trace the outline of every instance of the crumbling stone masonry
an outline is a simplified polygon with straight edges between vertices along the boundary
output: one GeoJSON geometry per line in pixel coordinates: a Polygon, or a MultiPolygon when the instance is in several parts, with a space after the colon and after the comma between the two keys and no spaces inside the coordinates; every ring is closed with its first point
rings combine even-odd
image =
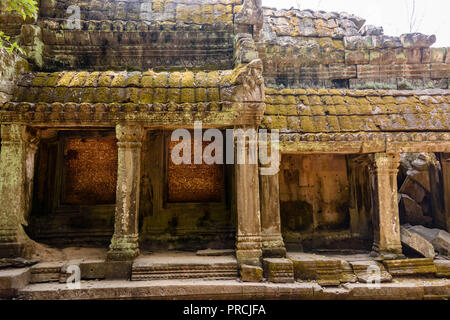
{"type": "MultiPolygon", "coordinates": [[[[390,272],[403,275],[414,269],[417,274],[446,274],[448,265],[440,263],[437,270],[432,259],[405,260],[399,224],[412,222],[409,208],[421,206],[421,216],[430,226],[450,231],[450,48],[430,48],[436,37],[416,33],[393,37],[384,35],[381,27],[366,26],[364,20],[351,14],[262,8],[260,0],[170,0],[109,1],[41,0],[38,20],[23,22],[12,13],[0,12],[0,26],[28,51],[28,61],[0,52],[0,113],[1,135],[0,176],[0,257],[30,257],[34,240],[53,245],[84,245],[109,246],[106,274],[115,272],[130,278],[132,261],[144,250],[166,250],[233,249],[244,281],[261,281],[264,275],[275,282],[316,279],[325,286],[368,278],[363,267],[383,265],[384,280],[391,281],[390,272]],[[195,121],[201,121],[204,128],[229,129],[280,130],[280,172],[270,176],[261,174],[264,164],[227,164],[208,171],[191,165],[170,172],[169,133],[178,128],[193,130],[195,121]],[[380,261],[351,265],[346,261],[285,254],[289,251],[312,250],[368,250],[380,261]],[[409,189],[402,170],[404,154],[434,153],[434,164],[419,172],[410,178],[427,190],[409,189]],[[68,6],[79,5],[81,15],[78,29],[68,24],[68,6]],[[176,194],[187,177],[191,177],[189,193],[176,194]],[[189,197],[200,190],[210,190],[200,197],[189,197]],[[98,195],[87,200],[86,194],[98,195]]],[[[149,278],[147,266],[136,264],[134,278],[149,278]]],[[[233,263],[226,262],[226,277],[232,276],[233,263]]],[[[246,143],[246,151],[256,140],[255,136],[246,143]]]]}

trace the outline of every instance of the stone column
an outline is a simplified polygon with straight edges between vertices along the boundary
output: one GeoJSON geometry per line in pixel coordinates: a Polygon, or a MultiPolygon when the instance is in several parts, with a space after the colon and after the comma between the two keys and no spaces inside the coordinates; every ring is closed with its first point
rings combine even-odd
{"type": "Polygon", "coordinates": [[[280,157],[278,136],[276,141],[272,141],[272,135],[268,136],[264,134],[258,138],[261,138],[260,144],[263,148],[259,150],[260,160],[259,158],[260,166],[259,177],[260,187],[259,192],[260,196],[261,214],[261,222],[262,248],[264,257],[284,258],[286,255],[286,251],[281,231],[280,203],[279,190],[279,175],[280,157]],[[264,141],[266,150],[261,150],[265,148],[263,144],[264,141]]]}
{"type": "Polygon", "coordinates": [[[372,216],[374,235],[374,240],[373,249],[374,253],[385,259],[393,259],[402,256],[402,247],[400,237],[400,230],[397,185],[397,176],[400,159],[400,154],[375,153],[371,157],[370,173],[371,179],[372,207],[372,216]]]}
{"type": "Polygon", "coordinates": [[[31,206],[33,179],[34,174],[35,156],[39,139],[37,134],[30,128],[23,125],[13,124],[11,125],[1,125],[1,133],[2,145],[0,159],[0,257],[28,257],[31,255],[32,245],[31,241],[25,233],[23,229],[23,225],[27,225],[27,219],[31,206]]]}
{"type": "Polygon", "coordinates": [[[243,264],[257,266],[261,266],[262,251],[260,215],[259,190],[257,146],[257,132],[255,127],[247,126],[240,126],[235,129],[235,177],[237,204],[237,233],[236,254],[239,265],[243,264]]]}
{"type": "Polygon", "coordinates": [[[108,254],[107,259],[111,261],[126,261],[131,260],[139,255],[139,247],[138,242],[139,238],[138,229],[139,204],[140,188],[140,173],[141,151],[142,142],[144,131],[143,127],[136,125],[124,125],[120,124],[116,126],[116,134],[118,141],[118,169],[115,216],[115,229],[108,254]]]}
{"type": "Polygon", "coordinates": [[[449,233],[450,231],[450,153],[440,153],[440,160],[442,169],[443,185],[444,212],[443,223],[445,224],[444,226],[449,233]]]}

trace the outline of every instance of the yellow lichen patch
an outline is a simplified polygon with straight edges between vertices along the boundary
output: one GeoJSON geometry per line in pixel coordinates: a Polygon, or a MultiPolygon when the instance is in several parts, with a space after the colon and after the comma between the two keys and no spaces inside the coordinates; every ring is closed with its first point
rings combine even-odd
{"type": "Polygon", "coordinates": [[[300,121],[296,118],[298,117],[288,117],[288,129],[293,131],[298,132],[300,131],[300,121]]]}
{"type": "Polygon", "coordinates": [[[336,107],[333,105],[325,105],[324,107],[323,105],[323,110],[326,115],[336,115],[337,111],[336,113],[336,107]]]}
{"type": "Polygon", "coordinates": [[[89,88],[84,88],[82,93],[82,97],[81,98],[82,102],[85,102],[90,103],[95,102],[95,89],[91,87],[87,87],[89,88]]]}
{"type": "Polygon", "coordinates": [[[43,85],[48,75],[48,73],[39,73],[31,82],[31,86],[38,87],[44,86],[43,85]]]}
{"type": "Polygon", "coordinates": [[[206,88],[196,88],[195,91],[195,100],[198,102],[207,102],[207,92],[206,88]]]}
{"type": "Polygon", "coordinates": [[[181,86],[181,87],[186,88],[193,88],[194,86],[194,73],[189,71],[182,73],[181,86]]]}
{"type": "Polygon", "coordinates": [[[391,96],[383,96],[382,99],[385,104],[398,104],[399,102],[398,100],[391,96]]]}
{"type": "Polygon", "coordinates": [[[304,89],[294,89],[294,94],[297,95],[306,95],[306,90],[304,89]]]}
{"type": "Polygon", "coordinates": [[[182,88],[181,91],[181,101],[184,103],[194,103],[195,101],[195,89],[191,88],[182,88]]]}
{"type": "Polygon", "coordinates": [[[116,74],[115,74],[110,86],[113,87],[119,87],[123,88],[126,87],[126,74],[125,72],[121,72],[116,74]]]}
{"type": "Polygon", "coordinates": [[[93,87],[97,86],[98,79],[100,75],[100,72],[93,72],[89,74],[84,85],[86,87],[93,87]]]}
{"type": "Polygon", "coordinates": [[[316,95],[312,95],[308,97],[310,105],[321,105],[322,103],[320,98],[321,97],[316,95]]]}
{"type": "Polygon", "coordinates": [[[310,117],[299,117],[300,123],[301,131],[306,132],[315,132],[316,130],[315,128],[315,124],[312,118],[310,117]]]}
{"type": "Polygon", "coordinates": [[[64,102],[66,97],[67,89],[66,87],[56,87],[54,93],[54,101],[57,102],[64,102]]]}
{"type": "Polygon", "coordinates": [[[130,87],[131,88],[126,88],[127,94],[127,95],[132,103],[139,103],[140,93],[138,88],[134,88],[130,87]]]}
{"type": "Polygon", "coordinates": [[[115,75],[115,72],[111,71],[106,71],[101,74],[98,80],[97,86],[102,87],[109,87],[115,75]]]}
{"type": "Polygon", "coordinates": [[[167,73],[163,73],[163,72],[161,73],[155,73],[153,79],[153,87],[156,88],[166,88],[168,85],[168,78],[169,74],[167,73]]]}
{"type": "Polygon", "coordinates": [[[278,110],[277,106],[276,106],[272,104],[266,104],[265,114],[270,115],[276,115],[278,114],[278,110]]]}
{"type": "Polygon", "coordinates": [[[67,87],[71,81],[73,77],[75,74],[75,72],[65,72],[60,79],[57,84],[58,87],[67,87]]]}
{"type": "Polygon", "coordinates": [[[219,89],[217,88],[209,88],[208,87],[207,92],[208,101],[218,101],[220,100],[219,93],[219,89]]]}
{"type": "Polygon", "coordinates": [[[181,90],[178,88],[169,88],[168,91],[168,100],[169,102],[180,103],[181,101],[181,90]]]}
{"type": "Polygon", "coordinates": [[[327,118],[328,126],[329,130],[335,132],[341,131],[340,130],[339,124],[338,117],[334,116],[333,116],[328,116],[327,118]]]}
{"type": "Polygon", "coordinates": [[[140,99],[139,97],[140,102],[145,104],[149,104],[153,103],[153,95],[154,93],[152,88],[143,88],[140,93],[140,99]]]}
{"type": "Polygon", "coordinates": [[[95,89],[95,101],[97,102],[104,103],[111,102],[109,101],[110,93],[109,88],[103,87],[99,87],[95,89]]]}
{"type": "Polygon", "coordinates": [[[346,103],[344,98],[340,95],[334,95],[333,97],[332,95],[333,104],[338,105],[344,105],[346,103]]]}
{"type": "Polygon", "coordinates": [[[273,103],[278,105],[282,105],[286,104],[285,97],[282,95],[274,95],[276,96],[272,96],[273,102],[273,103]]]}
{"type": "Polygon", "coordinates": [[[87,73],[89,72],[78,72],[73,78],[70,83],[69,86],[70,87],[82,87],[86,81],[87,78],[89,74],[87,73]]]}
{"type": "Polygon", "coordinates": [[[301,103],[307,105],[311,104],[310,103],[308,96],[304,95],[299,95],[296,97],[297,103],[301,103]]]}
{"type": "Polygon", "coordinates": [[[174,88],[179,88],[181,85],[181,73],[179,72],[174,72],[170,74],[169,79],[169,87],[174,88]]]}
{"type": "Polygon", "coordinates": [[[321,105],[314,105],[310,107],[311,111],[313,115],[325,115],[324,110],[321,105]]]}
{"type": "Polygon", "coordinates": [[[52,87],[45,87],[41,89],[38,97],[38,101],[41,102],[53,102],[53,92],[54,88],[52,87]]]}
{"type": "Polygon", "coordinates": [[[153,103],[167,103],[167,91],[165,88],[155,87],[154,90],[153,103]]]}
{"type": "Polygon", "coordinates": [[[315,116],[314,118],[316,130],[318,132],[328,132],[328,128],[327,117],[323,116],[315,116]]]}
{"type": "Polygon", "coordinates": [[[141,75],[141,73],[139,72],[135,72],[133,73],[129,73],[126,82],[126,86],[129,87],[140,87],[141,75]]]}
{"type": "Polygon", "coordinates": [[[207,76],[207,86],[210,87],[218,87],[219,85],[219,73],[216,71],[212,71],[214,72],[209,72],[207,76]]]}
{"type": "Polygon", "coordinates": [[[270,128],[273,129],[277,129],[279,130],[287,128],[287,117],[285,116],[273,116],[271,117],[270,128]]]}
{"type": "Polygon", "coordinates": [[[47,87],[52,87],[56,86],[61,75],[61,73],[60,72],[56,72],[51,74],[50,75],[45,81],[43,85],[47,87]]]}
{"type": "Polygon", "coordinates": [[[153,75],[149,75],[147,76],[143,76],[141,81],[142,87],[146,88],[150,88],[153,87],[153,75]]]}
{"type": "Polygon", "coordinates": [[[339,115],[345,115],[349,113],[349,111],[346,105],[344,104],[340,104],[335,106],[336,114],[339,115]]]}
{"type": "Polygon", "coordinates": [[[351,117],[347,116],[342,116],[338,117],[339,122],[339,126],[341,129],[341,131],[355,131],[353,127],[352,120],[351,122],[351,117]]]}

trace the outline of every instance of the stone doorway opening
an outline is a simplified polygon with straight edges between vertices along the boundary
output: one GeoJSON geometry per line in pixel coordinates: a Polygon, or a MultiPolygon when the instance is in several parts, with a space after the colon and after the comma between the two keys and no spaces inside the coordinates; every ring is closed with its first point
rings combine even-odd
{"type": "Polygon", "coordinates": [[[280,211],[283,237],[288,251],[322,252],[339,252],[354,253],[370,251],[372,244],[372,237],[370,209],[370,191],[365,189],[369,188],[367,167],[354,165],[352,156],[329,154],[307,154],[303,155],[283,154],[280,169],[280,211]]]}
{"type": "MultiPolygon", "coordinates": [[[[223,164],[195,164],[192,158],[191,164],[174,164],[171,157],[171,152],[178,142],[171,140],[172,130],[156,130],[147,132],[142,147],[140,213],[140,232],[141,250],[146,251],[168,251],[172,250],[193,251],[208,249],[234,249],[235,239],[235,215],[232,190],[233,186],[233,167],[223,164]]],[[[190,150],[194,150],[192,138],[190,150]]]]}
{"type": "Polygon", "coordinates": [[[36,161],[31,212],[26,230],[31,238],[42,243],[60,248],[67,247],[89,247],[108,248],[114,229],[114,216],[116,197],[117,165],[117,143],[114,130],[75,131],[42,130],[36,161]]]}

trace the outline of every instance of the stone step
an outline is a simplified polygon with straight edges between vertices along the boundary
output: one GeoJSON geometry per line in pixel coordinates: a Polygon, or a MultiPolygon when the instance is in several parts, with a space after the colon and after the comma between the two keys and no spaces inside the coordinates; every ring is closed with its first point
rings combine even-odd
{"type": "Polygon", "coordinates": [[[437,270],[433,259],[425,258],[419,258],[415,259],[408,259],[392,260],[388,260],[382,261],[390,274],[395,277],[416,276],[433,276],[436,274],[437,270]]]}
{"type": "Polygon", "coordinates": [[[277,283],[294,283],[294,270],[293,263],[290,259],[276,258],[268,258],[263,260],[264,277],[270,282],[277,283]]]}
{"type": "Polygon", "coordinates": [[[29,268],[21,268],[17,269],[12,269],[0,270],[0,299],[9,299],[15,297],[20,289],[24,288],[29,283],[30,279],[30,273],[29,268]]]}
{"type": "Polygon", "coordinates": [[[133,264],[132,271],[131,280],[148,280],[181,279],[214,279],[218,280],[235,279],[238,277],[238,265],[236,259],[231,256],[207,257],[191,255],[185,255],[181,254],[177,255],[163,255],[153,255],[137,258],[133,264]]]}
{"type": "Polygon", "coordinates": [[[293,262],[295,279],[304,281],[313,280],[317,280],[320,286],[337,286],[341,283],[350,282],[355,282],[356,278],[347,262],[340,259],[337,259],[315,254],[301,253],[289,253],[287,257],[293,262]]]}
{"type": "Polygon", "coordinates": [[[60,280],[62,267],[64,266],[64,262],[43,262],[35,265],[30,268],[30,283],[60,282],[60,280]]]}
{"type": "Polygon", "coordinates": [[[438,277],[449,278],[450,276],[450,260],[435,260],[434,262],[437,270],[436,275],[438,277]]]}

